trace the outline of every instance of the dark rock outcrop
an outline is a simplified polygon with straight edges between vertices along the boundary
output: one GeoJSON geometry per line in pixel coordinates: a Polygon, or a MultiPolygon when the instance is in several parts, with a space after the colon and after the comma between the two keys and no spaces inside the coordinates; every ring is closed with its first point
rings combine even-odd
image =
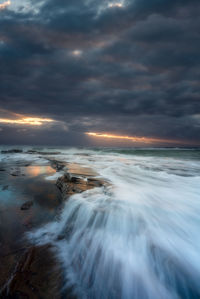
{"type": "Polygon", "coordinates": [[[33,205],[33,201],[28,201],[26,202],[21,206],[21,210],[29,210],[33,205]]]}
{"type": "Polygon", "coordinates": [[[23,150],[17,149],[13,149],[9,150],[2,150],[1,153],[4,154],[17,153],[23,153],[23,150]]]}
{"type": "Polygon", "coordinates": [[[25,153],[30,154],[36,154],[38,152],[35,150],[29,150],[25,153]]]}
{"type": "Polygon", "coordinates": [[[25,162],[24,167],[28,167],[32,164],[30,163],[26,163],[25,162]]]}
{"type": "Polygon", "coordinates": [[[90,185],[94,187],[99,187],[103,186],[103,181],[95,178],[89,178],[87,179],[88,185],[90,185]]]}
{"type": "Polygon", "coordinates": [[[14,171],[9,174],[12,176],[19,176],[21,174],[19,170],[15,171],[14,171]]]}
{"type": "Polygon", "coordinates": [[[62,170],[66,167],[66,163],[61,161],[56,160],[48,159],[50,161],[51,165],[51,167],[57,171],[61,171],[62,170]]]}
{"type": "Polygon", "coordinates": [[[68,198],[68,197],[77,193],[80,193],[85,191],[96,187],[100,187],[104,185],[106,183],[105,182],[99,179],[93,178],[84,178],[72,176],[71,175],[70,173],[65,173],[63,176],[57,179],[56,186],[58,187],[62,194],[64,200],[68,198]]]}
{"type": "Polygon", "coordinates": [[[4,191],[8,189],[9,187],[9,185],[6,185],[2,187],[2,191],[4,191]]]}
{"type": "Polygon", "coordinates": [[[61,153],[59,152],[46,152],[34,150],[29,150],[25,153],[29,154],[33,154],[46,155],[50,155],[48,156],[53,155],[57,155],[61,153]]]}
{"type": "Polygon", "coordinates": [[[16,167],[18,168],[11,169],[10,175],[14,177],[20,176],[24,176],[26,175],[22,172],[20,167],[16,167]]]}

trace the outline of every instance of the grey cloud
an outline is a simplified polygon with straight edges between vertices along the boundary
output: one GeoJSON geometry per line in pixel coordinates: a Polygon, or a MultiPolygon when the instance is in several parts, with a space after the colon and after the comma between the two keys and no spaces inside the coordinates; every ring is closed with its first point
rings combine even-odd
{"type": "MultiPolygon", "coordinates": [[[[155,0],[143,0],[127,1],[127,5],[121,9],[100,9],[99,1],[63,1],[47,0],[42,2],[38,13],[10,11],[0,11],[0,74],[0,107],[12,111],[25,114],[51,117],[65,124],[70,129],[66,132],[62,127],[50,128],[45,136],[45,130],[33,131],[39,142],[60,143],[62,139],[68,144],[85,144],[89,141],[85,139],[83,132],[90,130],[119,132],[123,134],[130,134],[156,137],[189,139],[200,142],[199,127],[193,115],[200,113],[199,56],[200,44],[199,27],[200,23],[197,17],[200,7],[198,1],[168,0],[161,1],[155,0]],[[74,55],[73,50],[81,50],[80,55],[74,55]]],[[[14,136],[15,128],[4,128],[1,132],[1,142],[10,142],[8,136],[14,136]],[[6,130],[10,130],[8,135],[6,130]]],[[[32,143],[27,132],[19,136],[22,143],[32,143]]],[[[108,5],[107,1],[100,4],[108,5]]]]}

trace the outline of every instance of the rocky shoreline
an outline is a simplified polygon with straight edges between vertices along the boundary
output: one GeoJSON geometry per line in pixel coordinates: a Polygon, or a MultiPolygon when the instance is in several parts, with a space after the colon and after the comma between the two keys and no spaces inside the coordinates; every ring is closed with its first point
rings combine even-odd
{"type": "Polygon", "coordinates": [[[24,298],[36,299],[41,298],[61,298],[59,292],[61,285],[61,278],[60,271],[58,263],[50,250],[50,246],[32,246],[26,250],[20,258],[9,280],[7,281],[0,294],[0,298],[8,298],[10,299],[15,298],[19,299],[24,298]]]}
{"type": "MultiPolygon", "coordinates": [[[[17,257],[18,261],[8,279],[0,291],[0,298],[43,298],[62,299],[60,292],[62,282],[61,275],[62,272],[61,267],[54,256],[50,245],[48,246],[31,246],[22,250],[17,257]]],[[[70,164],[62,161],[54,160],[48,157],[44,157],[49,161],[52,168],[53,168],[58,172],[62,171],[63,175],[57,179],[55,183],[57,187],[61,192],[62,202],[68,199],[72,195],[97,187],[101,187],[107,184],[102,179],[96,178],[93,170],[76,165],[76,167],[72,166],[70,172],[70,164]]],[[[21,206],[21,210],[25,211],[32,208],[33,203],[31,201],[27,201],[21,206]]],[[[8,153],[19,153],[19,150],[12,150],[8,153]]],[[[72,298],[70,294],[65,294],[65,298],[72,298]]]]}

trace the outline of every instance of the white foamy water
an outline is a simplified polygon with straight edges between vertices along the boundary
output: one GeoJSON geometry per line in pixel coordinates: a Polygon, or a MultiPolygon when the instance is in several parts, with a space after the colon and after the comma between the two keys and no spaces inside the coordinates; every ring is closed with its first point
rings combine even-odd
{"type": "Polygon", "coordinates": [[[59,219],[33,232],[29,236],[33,242],[40,244],[51,243],[54,247],[58,257],[63,266],[65,289],[72,288],[74,293],[78,298],[111,299],[121,298],[130,299],[200,298],[200,164],[199,153],[193,152],[189,154],[178,151],[174,154],[157,152],[147,153],[121,152],[66,149],[57,158],[70,162],[76,162],[93,168],[106,180],[110,182],[111,186],[93,189],[73,196],[66,202],[59,219]]]}

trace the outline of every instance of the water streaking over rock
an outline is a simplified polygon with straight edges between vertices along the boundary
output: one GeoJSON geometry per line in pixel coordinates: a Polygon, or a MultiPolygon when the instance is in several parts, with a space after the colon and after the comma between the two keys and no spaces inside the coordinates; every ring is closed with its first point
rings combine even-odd
{"type": "Polygon", "coordinates": [[[199,237],[200,215],[200,166],[199,151],[184,151],[156,150],[139,152],[134,150],[121,151],[105,150],[98,150],[58,149],[62,152],[56,158],[68,162],[75,162],[94,169],[105,180],[110,184],[99,187],[71,196],[66,202],[59,219],[44,226],[28,235],[34,243],[42,245],[49,243],[54,246],[58,257],[62,263],[65,275],[64,277],[65,283],[63,291],[69,289],[79,298],[121,298],[152,299],[168,298],[172,299],[185,298],[200,298],[200,246],[199,237]]]}

